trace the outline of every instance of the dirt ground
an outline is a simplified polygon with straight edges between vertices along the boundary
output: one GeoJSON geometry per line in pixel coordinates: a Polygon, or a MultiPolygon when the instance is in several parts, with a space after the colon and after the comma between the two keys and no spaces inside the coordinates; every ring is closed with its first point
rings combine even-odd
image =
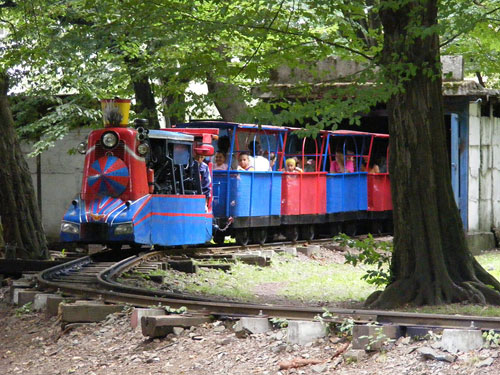
{"type": "Polygon", "coordinates": [[[373,374],[421,375],[426,374],[500,374],[499,349],[484,349],[458,355],[453,363],[424,359],[417,349],[423,347],[437,347],[439,342],[401,339],[389,346],[386,352],[372,352],[358,362],[347,361],[340,355],[334,356],[348,343],[333,335],[304,346],[286,344],[285,329],[277,329],[265,334],[236,335],[229,322],[216,322],[183,331],[177,335],[171,334],[165,338],[152,340],[143,336],[140,331],[131,329],[129,313],[111,314],[105,322],[79,325],[62,330],[60,321],[54,317],[48,318],[41,313],[16,314],[16,309],[6,303],[7,287],[0,290],[0,374],[45,375],[56,374],[115,375],[180,374],[305,374],[342,374],[346,375],[373,374]],[[299,360],[309,360],[314,363],[299,368],[283,369],[279,367],[299,360]]]}
{"type": "MultiPolygon", "coordinates": [[[[202,375],[229,374],[299,375],[328,374],[357,375],[362,374],[415,375],[500,374],[500,349],[483,349],[467,353],[460,353],[450,362],[424,358],[418,348],[429,348],[440,354],[447,354],[439,349],[439,341],[431,340],[413,341],[408,338],[402,338],[386,347],[384,351],[367,353],[358,361],[347,360],[343,355],[351,349],[349,341],[332,335],[303,346],[287,344],[286,329],[276,329],[264,334],[241,335],[232,329],[234,322],[218,321],[170,335],[164,338],[151,340],[143,336],[140,329],[133,330],[130,325],[130,311],[111,315],[105,322],[67,326],[65,330],[56,316],[48,318],[42,313],[21,313],[8,303],[8,287],[0,288],[0,374],[45,375],[63,375],[67,374],[98,375],[198,374],[202,375]],[[285,368],[302,362],[311,362],[303,367],[285,368]]],[[[326,262],[343,262],[343,249],[324,247],[317,257],[326,262]]],[[[267,292],[264,285],[259,292],[270,300],[275,299],[274,286],[267,292]]]]}

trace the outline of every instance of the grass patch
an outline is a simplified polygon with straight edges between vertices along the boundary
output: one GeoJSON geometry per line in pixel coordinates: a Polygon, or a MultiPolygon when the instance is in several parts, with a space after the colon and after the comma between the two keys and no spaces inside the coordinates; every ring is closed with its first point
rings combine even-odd
{"type": "Polygon", "coordinates": [[[401,311],[423,313],[435,314],[456,315],[477,316],[488,317],[496,317],[500,316],[500,307],[495,306],[491,306],[463,304],[446,304],[448,305],[429,306],[425,306],[417,308],[410,308],[401,310],[401,311]]]}
{"type": "Polygon", "coordinates": [[[500,280],[500,251],[493,251],[482,255],[476,256],[476,260],[483,266],[483,268],[487,271],[498,280],[500,280]]]}
{"type": "Polygon", "coordinates": [[[267,288],[273,288],[273,283],[277,288],[270,293],[285,299],[307,302],[335,302],[351,300],[362,301],[377,288],[360,279],[365,272],[362,266],[354,267],[347,264],[324,264],[317,260],[302,261],[287,255],[277,255],[272,258],[271,267],[259,267],[245,264],[241,262],[232,263],[231,272],[211,269],[202,269],[196,274],[173,273],[168,271],[164,272],[165,282],[180,290],[208,295],[216,295],[244,301],[257,301],[259,292],[259,287],[265,284],[267,288]]]}

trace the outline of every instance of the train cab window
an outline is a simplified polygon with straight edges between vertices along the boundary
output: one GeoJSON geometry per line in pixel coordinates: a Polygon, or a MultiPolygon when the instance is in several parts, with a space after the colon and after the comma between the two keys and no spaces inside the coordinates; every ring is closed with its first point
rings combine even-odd
{"type": "Polygon", "coordinates": [[[173,158],[174,164],[181,165],[185,165],[189,164],[190,157],[191,151],[190,153],[190,148],[188,145],[182,144],[174,144],[173,147],[173,158]]]}
{"type": "Polygon", "coordinates": [[[148,164],[154,171],[154,194],[201,194],[201,187],[199,173],[196,163],[192,160],[191,153],[191,144],[174,142],[164,139],[150,139],[151,147],[151,153],[148,164]]]}

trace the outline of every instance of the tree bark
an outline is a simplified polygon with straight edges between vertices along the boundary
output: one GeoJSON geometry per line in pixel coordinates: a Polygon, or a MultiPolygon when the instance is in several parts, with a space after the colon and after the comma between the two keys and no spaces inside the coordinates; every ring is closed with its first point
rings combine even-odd
{"type": "Polygon", "coordinates": [[[429,34],[430,27],[437,27],[437,0],[416,0],[404,3],[399,8],[383,7],[380,13],[384,31],[384,46],[380,60],[387,81],[398,88],[387,104],[390,139],[390,168],[394,224],[394,251],[391,266],[392,281],[383,292],[375,294],[366,301],[371,307],[389,308],[406,304],[421,305],[461,302],[500,304],[500,283],[483,269],[468,250],[458,208],[454,200],[451,184],[450,166],[447,152],[442,93],[441,70],[439,62],[439,40],[437,31],[429,34]]]}
{"type": "Polygon", "coordinates": [[[209,74],[207,80],[208,92],[213,95],[216,108],[224,121],[232,122],[236,122],[247,112],[248,108],[238,87],[234,85],[220,82],[214,77],[209,74]]]}
{"type": "Polygon", "coordinates": [[[154,96],[153,90],[148,78],[140,78],[132,76],[131,77],[133,84],[136,102],[136,113],[141,117],[148,119],[150,129],[151,128],[156,129],[160,128],[154,96]]]}
{"type": "Polygon", "coordinates": [[[20,147],[9,105],[7,94],[8,88],[8,77],[4,72],[0,72],[0,135],[0,189],[0,215],[2,219],[3,233],[3,239],[11,251],[15,248],[17,257],[28,259],[44,259],[48,257],[47,243],[41,220],[41,216],[37,205],[32,181],[28,166],[20,147]]]}

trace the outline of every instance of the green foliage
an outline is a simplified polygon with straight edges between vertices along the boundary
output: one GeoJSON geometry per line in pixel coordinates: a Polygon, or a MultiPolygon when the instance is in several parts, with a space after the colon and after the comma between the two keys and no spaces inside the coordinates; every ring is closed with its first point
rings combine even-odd
{"type": "Polygon", "coordinates": [[[482,336],[485,341],[484,346],[487,348],[493,347],[496,348],[500,343],[500,334],[495,332],[494,330],[491,330],[483,332],[482,336]]]}
{"type": "Polygon", "coordinates": [[[269,320],[274,328],[279,328],[279,329],[288,327],[288,320],[284,318],[282,318],[274,317],[269,320]]]}
{"type": "Polygon", "coordinates": [[[359,337],[360,340],[365,339],[367,339],[368,343],[366,344],[365,348],[366,352],[371,350],[377,346],[381,345],[382,346],[395,341],[394,339],[389,339],[385,334],[382,327],[378,327],[380,328],[375,328],[375,333],[374,335],[362,336],[359,337]]]}
{"type": "Polygon", "coordinates": [[[188,311],[187,307],[183,306],[180,307],[176,309],[169,306],[165,306],[164,308],[166,312],[167,312],[170,314],[183,314],[187,312],[188,311]]]}
{"type": "Polygon", "coordinates": [[[337,326],[337,328],[340,337],[351,337],[353,332],[353,329],[355,324],[353,319],[351,318],[347,318],[343,320],[341,324],[337,326]]]}
{"type": "Polygon", "coordinates": [[[333,238],[342,246],[346,246],[350,248],[355,248],[359,250],[359,254],[353,254],[349,253],[345,255],[346,263],[355,266],[359,264],[377,267],[374,269],[367,269],[362,278],[364,280],[370,284],[378,286],[383,286],[388,284],[392,281],[392,276],[390,273],[390,264],[393,248],[392,243],[380,241],[376,241],[370,233],[367,238],[362,240],[353,239],[343,233],[333,238]]]}
{"type": "Polygon", "coordinates": [[[16,317],[21,317],[19,316],[25,315],[31,313],[32,309],[32,302],[29,302],[16,309],[15,312],[16,317]]]}
{"type": "MultiPolygon", "coordinates": [[[[2,8],[2,25],[10,31],[3,40],[4,46],[0,70],[9,72],[16,91],[36,101],[48,100],[51,110],[40,110],[36,102],[20,119],[19,131],[25,136],[38,141],[34,153],[41,152],[65,135],[74,123],[100,125],[95,99],[113,96],[134,97],[134,81],[150,82],[157,100],[157,109],[167,116],[186,115],[195,118],[207,118],[207,110],[219,96],[228,96],[227,92],[200,94],[188,90],[189,83],[204,84],[209,76],[215,82],[236,85],[242,97],[253,106],[241,121],[304,126],[303,134],[314,135],[321,129],[335,128],[345,118],[352,125],[359,124],[359,116],[397,91],[421,69],[427,75],[436,76],[438,65],[424,67],[408,60],[404,54],[391,56],[390,73],[396,78],[390,85],[377,67],[382,56],[383,36],[379,13],[384,9],[405,6],[406,2],[389,1],[369,2],[364,0],[342,1],[307,0],[302,2],[277,0],[257,1],[240,0],[232,1],[158,0],[154,2],[102,0],[40,0],[15,7],[2,8]],[[318,62],[332,56],[359,63],[360,70],[348,77],[338,77],[329,69],[318,69],[318,62]],[[288,66],[295,85],[286,89],[286,96],[301,100],[286,99],[276,76],[279,67],[288,66]],[[58,98],[76,95],[94,99],[94,103],[72,103],[58,98]],[[255,102],[255,92],[271,94],[272,100],[255,102]],[[340,81],[351,83],[344,86],[340,81]]],[[[408,15],[408,45],[413,39],[439,33],[442,39],[442,54],[464,54],[469,75],[479,71],[493,82],[498,79],[500,70],[499,11],[495,0],[476,2],[453,0],[439,3],[440,23],[436,26],[420,25],[420,18],[408,15]]]]}

